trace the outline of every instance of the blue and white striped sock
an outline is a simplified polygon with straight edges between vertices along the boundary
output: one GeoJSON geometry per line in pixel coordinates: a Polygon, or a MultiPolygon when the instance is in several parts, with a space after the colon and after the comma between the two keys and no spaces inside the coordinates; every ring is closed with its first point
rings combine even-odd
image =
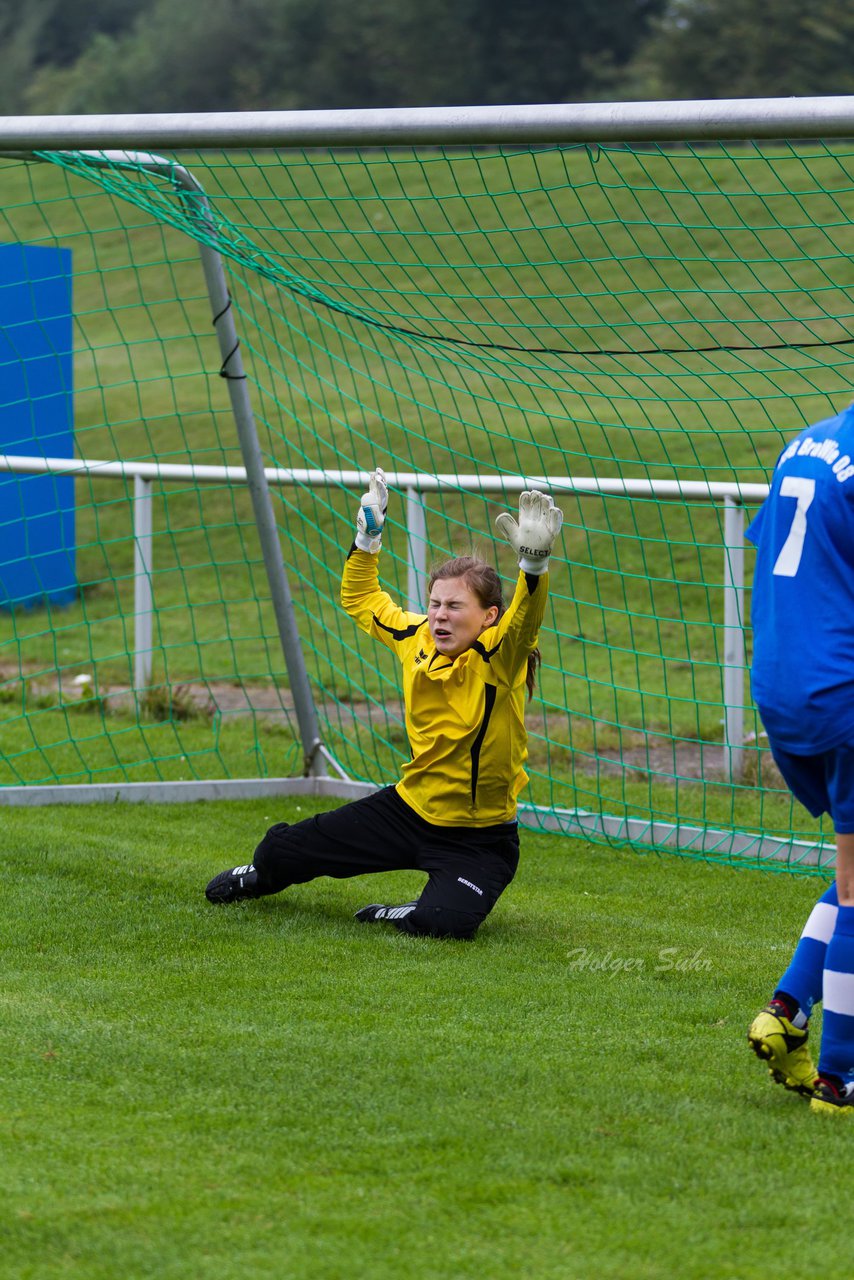
{"type": "Polygon", "coordinates": [[[823,1022],[821,1048],[818,1069],[820,1075],[837,1077],[844,1083],[854,1080],[854,906],[839,906],[835,930],[827,948],[823,981],[823,1022]]]}
{"type": "Polygon", "coordinates": [[[806,1018],[810,1016],[814,1004],[822,999],[822,985],[827,947],[834,932],[839,906],[835,880],[815,905],[807,921],[788,967],[777,985],[777,992],[787,995],[796,1001],[806,1018]]]}

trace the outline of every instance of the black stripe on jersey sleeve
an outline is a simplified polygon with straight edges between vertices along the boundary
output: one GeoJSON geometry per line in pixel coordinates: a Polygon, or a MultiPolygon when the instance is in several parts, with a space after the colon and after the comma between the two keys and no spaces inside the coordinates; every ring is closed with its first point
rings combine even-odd
{"type": "Polygon", "coordinates": [[[497,693],[496,685],[484,685],[485,699],[484,713],[479,732],[471,749],[471,793],[473,806],[476,801],[476,794],[479,770],[479,764],[480,754],[496,699],[497,693]]]}
{"type": "Polygon", "coordinates": [[[373,621],[378,628],[390,634],[395,641],[402,641],[414,635],[426,622],[426,618],[419,622],[411,624],[407,628],[397,629],[388,626],[382,623],[374,613],[372,616],[373,621]]]}
{"type": "Polygon", "coordinates": [[[488,649],[478,640],[473,641],[471,648],[481,656],[485,662],[489,663],[491,659],[500,647],[503,641],[502,636],[492,648],[488,649]]]}

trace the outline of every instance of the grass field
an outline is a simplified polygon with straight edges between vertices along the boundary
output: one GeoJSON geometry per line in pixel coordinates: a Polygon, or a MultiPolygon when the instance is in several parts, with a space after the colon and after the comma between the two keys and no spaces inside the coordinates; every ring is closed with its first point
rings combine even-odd
{"type": "MultiPolygon", "coordinates": [[[[836,1168],[846,1169],[851,1134],[769,1083],[746,1049],[746,1025],[771,991],[824,879],[729,868],[526,833],[518,878],[471,945],[412,939],[352,922],[357,906],[419,891],[415,874],[304,886],[272,899],[216,911],[201,894],[211,874],[245,860],[270,821],[305,816],[308,804],[271,803],[0,811],[3,1111],[0,1123],[0,1280],[763,1280],[781,1269],[847,1280],[850,1269],[836,1168]]],[[[823,415],[850,380],[849,154],[812,144],[763,148],[546,148],[523,154],[480,153],[209,155],[189,159],[213,195],[265,458],[282,466],[367,467],[376,459],[403,470],[765,480],[783,434],[823,415]]],[[[0,612],[0,783],[288,775],[302,768],[248,497],[238,489],[154,486],[155,702],[131,699],[132,487],[77,480],[77,600],[69,609],[0,612]],[[229,713],[226,696],[280,690],[279,713],[229,713]],[[78,671],[94,672],[97,697],[84,706],[68,690],[78,671]],[[179,686],[222,699],[212,708],[174,700],[179,686]]],[[[740,786],[703,764],[702,749],[722,744],[722,510],[707,504],[570,497],[543,638],[542,697],[530,708],[533,796],[541,802],[813,838],[818,830],[771,781],[756,742],[740,786]],[[668,743],[691,754],[691,770],[666,760],[668,743]]],[[[0,236],[72,248],[75,266],[75,433],[80,456],[230,464],[240,460],[189,211],[167,183],[4,160],[0,236]]],[[[355,494],[302,488],[273,499],[325,737],[354,777],[394,777],[405,749],[393,659],[356,635],[335,602],[355,494]]],[[[441,555],[472,537],[513,577],[510,553],[492,542],[493,498],[446,492],[429,500],[430,552],[441,555]]],[[[390,514],[383,580],[399,596],[407,582],[401,494],[390,514]]]]}
{"type": "Polygon", "coordinates": [[[314,883],[261,902],[222,910],[207,906],[201,890],[213,872],[245,859],[270,820],[305,816],[306,807],[267,803],[4,811],[1,829],[3,967],[0,1276],[9,1280],[387,1280],[506,1280],[765,1280],[791,1250],[799,1273],[841,1280],[851,1273],[835,1170],[848,1167],[849,1126],[813,1117],[804,1102],[771,1085],[746,1048],[745,1027],[779,975],[823,880],[720,868],[526,834],[518,879],[471,945],[412,939],[355,925],[351,913],[365,902],[409,897],[421,883],[416,874],[314,883]]]}

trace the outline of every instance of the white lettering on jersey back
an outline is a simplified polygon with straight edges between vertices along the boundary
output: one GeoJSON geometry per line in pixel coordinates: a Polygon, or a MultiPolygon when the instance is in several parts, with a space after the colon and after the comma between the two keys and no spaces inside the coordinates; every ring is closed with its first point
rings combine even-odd
{"type": "Polygon", "coordinates": [[[818,441],[812,436],[807,436],[802,439],[796,439],[782,453],[778,461],[778,468],[795,456],[811,457],[823,461],[832,468],[833,474],[840,483],[844,483],[854,475],[854,465],[849,455],[840,456],[840,450],[836,442],[830,439],[818,441]]]}

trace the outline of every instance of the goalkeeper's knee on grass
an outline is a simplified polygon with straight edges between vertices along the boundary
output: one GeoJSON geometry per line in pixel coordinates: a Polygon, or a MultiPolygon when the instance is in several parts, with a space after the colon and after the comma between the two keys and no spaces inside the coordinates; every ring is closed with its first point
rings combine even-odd
{"type": "Polygon", "coordinates": [[[473,938],[483,917],[478,914],[459,911],[439,905],[427,906],[416,900],[398,907],[372,904],[359,910],[354,917],[362,923],[387,923],[393,925],[401,932],[414,936],[424,936],[465,940],[473,938]]]}
{"type": "Polygon", "coordinates": [[[474,937],[483,917],[478,914],[456,910],[439,905],[427,906],[419,904],[414,911],[397,924],[400,931],[408,934],[462,940],[468,940],[474,937]]]}

